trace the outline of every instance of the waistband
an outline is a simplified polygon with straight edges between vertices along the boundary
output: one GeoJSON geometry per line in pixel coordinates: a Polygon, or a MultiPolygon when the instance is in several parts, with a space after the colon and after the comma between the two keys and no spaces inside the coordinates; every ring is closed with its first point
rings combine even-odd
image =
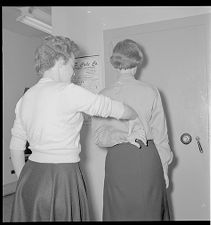
{"type": "MultiPolygon", "coordinates": [[[[148,139],[147,141],[147,145],[146,145],[140,140],[135,141],[141,146],[139,147],[141,150],[142,147],[146,147],[145,148],[149,146],[154,145],[154,143],[153,139],[148,139]]],[[[121,147],[121,145],[129,145],[134,147],[138,147],[137,146],[129,142],[123,142],[125,143],[120,143],[112,147],[109,147],[109,149],[112,148],[121,147]]]]}
{"type": "Polygon", "coordinates": [[[75,150],[55,151],[40,151],[32,150],[32,154],[30,155],[28,159],[29,159],[32,161],[43,163],[73,163],[81,161],[79,156],[80,150],[78,149],[73,149],[75,150]]]}

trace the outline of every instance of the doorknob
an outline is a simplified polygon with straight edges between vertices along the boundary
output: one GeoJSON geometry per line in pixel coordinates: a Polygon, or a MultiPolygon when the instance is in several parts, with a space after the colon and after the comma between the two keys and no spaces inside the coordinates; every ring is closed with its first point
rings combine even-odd
{"type": "Polygon", "coordinates": [[[203,153],[203,151],[202,147],[200,143],[200,138],[198,136],[194,139],[196,139],[198,147],[200,152],[203,153]]]}
{"type": "Polygon", "coordinates": [[[184,133],[182,134],[180,139],[182,143],[187,145],[188,144],[192,141],[192,139],[191,135],[187,133],[184,133]]]}

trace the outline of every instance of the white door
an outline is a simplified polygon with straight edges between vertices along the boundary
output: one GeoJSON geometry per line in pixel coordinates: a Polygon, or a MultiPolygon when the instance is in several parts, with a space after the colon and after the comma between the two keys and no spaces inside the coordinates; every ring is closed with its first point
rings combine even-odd
{"type": "Polygon", "coordinates": [[[170,144],[174,153],[174,160],[169,169],[169,173],[171,182],[168,191],[170,202],[172,209],[171,213],[174,220],[209,220],[210,216],[209,204],[210,198],[209,191],[210,180],[209,171],[209,159],[208,120],[209,109],[208,104],[208,47],[209,36],[208,32],[209,20],[209,15],[196,16],[135,26],[104,31],[105,67],[105,83],[108,87],[116,78],[116,74],[109,62],[109,58],[111,55],[112,49],[117,42],[126,38],[132,39],[140,44],[144,49],[146,59],[144,68],[140,72],[139,78],[156,86],[160,92],[166,114],[170,144]],[[180,139],[183,133],[191,134],[192,140],[189,144],[183,144],[180,139]],[[196,138],[198,135],[203,152],[201,154],[196,138]]]}

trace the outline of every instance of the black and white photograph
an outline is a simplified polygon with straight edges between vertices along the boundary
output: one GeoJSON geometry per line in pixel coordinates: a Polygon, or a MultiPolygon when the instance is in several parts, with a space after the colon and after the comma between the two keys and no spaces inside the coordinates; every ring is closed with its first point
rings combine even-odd
{"type": "Polygon", "coordinates": [[[2,197],[2,222],[96,222],[179,221],[210,221],[211,210],[210,205],[211,97],[211,6],[78,6],[2,6],[2,54],[3,110],[2,197]]]}

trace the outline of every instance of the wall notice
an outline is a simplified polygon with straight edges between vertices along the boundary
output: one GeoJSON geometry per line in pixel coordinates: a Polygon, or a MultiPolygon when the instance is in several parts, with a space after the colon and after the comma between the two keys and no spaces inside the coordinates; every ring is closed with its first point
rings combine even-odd
{"type": "MultiPolygon", "coordinates": [[[[90,56],[86,56],[80,57],[75,59],[75,68],[74,66],[75,75],[72,79],[72,82],[80,86],[85,88],[94,93],[98,93],[100,90],[101,85],[100,84],[100,72],[99,55],[94,55],[90,56]]],[[[88,125],[89,125],[91,121],[91,117],[88,115],[84,113],[84,123],[88,125]]]]}
{"type": "Polygon", "coordinates": [[[89,90],[94,93],[98,93],[100,90],[100,70],[99,59],[99,55],[94,55],[92,56],[85,56],[77,58],[76,57],[74,71],[75,69],[75,75],[72,82],[89,90]]]}

